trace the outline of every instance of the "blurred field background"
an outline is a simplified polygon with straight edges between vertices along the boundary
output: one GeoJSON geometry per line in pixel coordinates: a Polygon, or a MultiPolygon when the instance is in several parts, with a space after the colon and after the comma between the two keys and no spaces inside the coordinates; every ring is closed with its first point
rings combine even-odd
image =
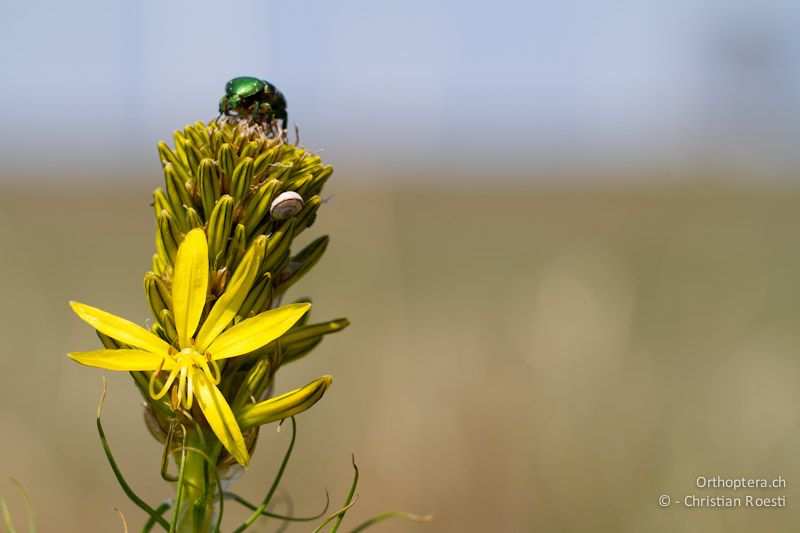
{"type": "MultiPolygon", "coordinates": [[[[456,188],[392,185],[355,188],[332,181],[333,196],[310,233],[327,231],[334,237],[327,256],[297,293],[314,295],[316,319],[349,316],[352,328],[326,340],[315,354],[280,371],[277,390],[291,389],[327,372],[335,376],[334,386],[315,408],[299,417],[298,448],[286,474],[286,485],[298,513],[321,509],[326,485],[335,501],[342,500],[350,478],[349,454],[354,451],[362,472],[361,497],[350,520],[394,508],[437,513],[434,524],[414,526],[400,522],[382,527],[386,531],[716,531],[791,530],[797,517],[793,508],[770,510],[661,510],[657,504],[658,494],[729,494],[692,489],[696,475],[785,477],[790,506],[796,493],[799,381],[800,256],[796,244],[800,190],[729,189],[690,187],[558,188],[554,187],[456,188]]],[[[5,190],[0,201],[5,289],[1,316],[3,351],[1,470],[24,482],[36,500],[43,531],[118,531],[114,507],[122,508],[134,524],[140,516],[116,486],[96,438],[93,416],[100,389],[99,372],[77,366],[64,357],[65,351],[95,347],[97,339],[70,312],[65,301],[76,298],[145,322],[147,311],[140,284],[152,246],[148,186],[47,191],[5,190]]],[[[131,484],[155,501],[170,496],[157,474],[160,449],[142,425],[139,400],[126,375],[111,373],[105,416],[108,434],[131,484]]],[[[265,429],[251,470],[237,485],[240,492],[256,497],[264,492],[289,436],[272,428],[265,429]]],[[[2,491],[23,512],[8,482],[2,491]]]]}
{"type": "MultiPolygon", "coordinates": [[[[292,294],[314,297],[313,320],[349,317],[352,327],[325,340],[312,356],[280,370],[276,392],[296,388],[325,373],[335,382],[318,406],[298,417],[298,442],[275,508],[308,515],[321,509],[329,488],[332,510],[343,499],[351,480],[350,452],[361,467],[360,499],[346,519],[350,526],[387,509],[436,514],[432,524],[384,523],[374,531],[716,532],[795,531],[798,523],[800,424],[800,186],[800,77],[794,61],[800,48],[799,8],[787,2],[703,2],[624,4],[615,12],[584,1],[568,6],[502,1],[493,10],[475,2],[381,4],[244,2],[235,16],[211,2],[35,3],[5,6],[0,43],[18,51],[1,55],[0,279],[4,285],[0,319],[0,489],[23,531],[25,507],[7,477],[21,480],[34,498],[41,531],[121,531],[116,507],[136,531],[143,519],[116,484],[97,439],[93,418],[100,391],[100,372],[69,362],[65,352],[100,346],[92,332],[70,312],[66,301],[76,299],[145,323],[148,314],[141,284],[153,253],[151,191],[163,182],[154,145],[188,122],[211,119],[225,80],[239,74],[263,75],[285,91],[305,145],[326,148],[323,157],[337,167],[310,238],[329,233],[333,240],[322,262],[292,294]],[[785,509],[661,509],[658,496],[787,496],[785,509]],[[786,478],[786,490],[703,490],[693,486],[697,476],[786,478]],[[226,16],[240,21],[232,38],[226,16]]],[[[144,427],[137,394],[124,373],[107,373],[106,432],[130,484],[153,504],[171,496],[158,475],[161,449],[144,427]]],[[[289,440],[289,430],[263,429],[252,466],[234,489],[256,501],[264,494],[289,440]]],[[[245,513],[227,504],[228,526],[245,513]]]]}

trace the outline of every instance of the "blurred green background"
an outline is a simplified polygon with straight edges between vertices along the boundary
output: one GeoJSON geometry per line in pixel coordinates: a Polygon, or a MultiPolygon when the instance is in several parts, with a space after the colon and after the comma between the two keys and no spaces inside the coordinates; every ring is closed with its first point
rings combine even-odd
{"type": "MultiPolygon", "coordinates": [[[[0,161],[0,340],[0,489],[23,531],[25,508],[8,477],[22,481],[35,501],[41,531],[121,531],[116,507],[136,530],[143,518],[120,491],[103,456],[93,423],[102,373],[70,362],[66,352],[100,347],[94,335],[67,307],[73,298],[146,324],[148,313],[141,284],[153,253],[151,191],[163,183],[154,145],[188,122],[212,119],[225,82],[234,75],[263,75],[287,94],[291,122],[300,124],[301,140],[337,168],[318,219],[304,240],[328,233],[333,238],[324,259],[291,296],[313,296],[315,321],[347,316],[353,326],[323,342],[314,355],[280,370],[276,392],[293,389],[327,373],[335,382],[319,404],[298,418],[298,442],[275,508],[306,515],[321,510],[328,487],[333,509],[343,500],[351,479],[350,452],[361,467],[360,499],[348,516],[349,526],[388,509],[436,514],[433,524],[385,523],[375,531],[736,532],[797,530],[800,432],[800,209],[800,70],[800,4],[781,1],[621,2],[613,9],[594,2],[382,2],[242,1],[234,7],[211,1],[71,2],[39,1],[6,5],[0,23],[0,161]],[[787,496],[783,509],[662,509],[660,495],[682,500],[686,496],[787,496]],[[695,488],[697,476],[785,478],[786,489],[716,490],[695,488]]],[[[158,475],[161,449],[143,426],[140,399],[124,373],[108,373],[107,433],[129,482],[153,503],[171,496],[158,475]]],[[[290,436],[272,426],[263,430],[251,469],[234,488],[256,500],[266,492],[290,436]]],[[[228,525],[244,513],[227,505],[228,525]]]]}
{"type": "MultiPolygon", "coordinates": [[[[325,231],[334,236],[327,255],[294,295],[313,295],[316,320],[348,316],[354,324],[345,332],[327,339],[312,356],[280,370],[277,391],[289,390],[329,372],[335,384],[318,405],[298,418],[298,445],[283,484],[299,514],[321,509],[326,486],[338,503],[349,485],[351,451],[361,467],[360,502],[352,509],[351,523],[390,508],[436,513],[435,523],[416,526],[399,522],[382,526],[386,531],[788,531],[794,528],[798,445],[800,272],[796,233],[800,190],[708,187],[452,187],[392,185],[351,186],[333,176],[331,194],[309,236],[325,231]],[[790,507],[772,510],[659,508],[657,496],[732,494],[693,487],[696,476],[786,478],[787,490],[738,491],[763,496],[786,494],[790,507]]],[[[73,364],[64,353],[98,346],[94,334],[69,312],[67,299],[79,299],[145,323],[148,314],[140,283],[153,247],[149,188],[160,180],[155,162],[137,186],[46,189],[7,188],[0,197],[0,242],[5,251],[0,275],[6,285],[0,320],[2,339],[0,472],[21,480],[35,498],[43,531],[119,531],[113,508],[121,508],[134,525],[142,518],[118,488],[100,450],[93,419],[100,390],[100,372],[73,364]]],[[[139,399],[126,374],[110,373],[105,417],[108,435],[131,484],[154,502],[170,495],[158,476],[160,448],[143,426],[139,399]]],[[[266,427],[250,470],[235,487],[255,499],[266,490],[290,434],[266,427]]],[[[24,508],[8,482],[0,486],[20,519],[24,508]]]]}

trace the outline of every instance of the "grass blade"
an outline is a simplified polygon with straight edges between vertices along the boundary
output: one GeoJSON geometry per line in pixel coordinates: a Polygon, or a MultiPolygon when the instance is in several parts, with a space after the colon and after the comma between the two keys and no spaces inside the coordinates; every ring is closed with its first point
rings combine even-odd
{"type": "Polygon", "coordinates": [[[8,507],[4,498],[0,495],[0,512],[2,512],[4,522],[7,529],[8,533],[16,533],[13,525],[8,507]]]}
{"type": "Polygon", "coordinates": [[[349,532],[352,533],[358,533],[377,523],[396,517],[422,523],[431,521],[433,518],[432,514],[421,516],[410,513],[399,511],[393,511],[391,512],[387,512],[374,517],[364,522],[349,532]]]}
{"type": "Polygon", "coordinates": [[[347,511],[355,504],[358,499],[357,495],[354,500],[355,491],[357,487],[359,476],[359,471],[355,461],[354,455],[352,455],[352,463],[354,470],[354,477],[349,491],[343,506],[340,510],[326,518],[314,531],[314,533],[318,533],[327,524],[335,520],[334,524],[331,529],[331,533],[333,533],[337,530],[343,519],[347,511]]]}
{"type": "Polygon", "coordinates": [[[351,457],[354,470],[354,478],[349,492],[343,506],[343,511],[339,513],[331,529],[331,533],[335,533],[343,520],[346,510],[350,507],[350,503],[354,495],[357,485],[359,477],[359,471],[355,461],[354,453],[351,457]]]}
{"type": "Polygon", "coordinates": [[[127,522],[123,513],[119,509],[115,508],[114,510],[116,511],[121,521],[123,528],[123,533],[128,533],[128,529],[127,522]]]}
{"type": "Polygon", "coordinates": [[[350,503],[343,507],[335,513],[326,518],[314,531],[313,533],[317,533],[321,531],[323,527],[335,519],[339,517],[344,515],[351,507],[353,507],[358,500],[359,496],[355,494],[355,496],[350,503]]]}
{"type": "Polygon", "coordinates": [[[28,518],[28,529],[29,533],[35,533],[36,529],[36,521],[35,512],[32,499],[27,491],[21,483],[14,478],[10,478],[12,482],[23,496],[25,502],[28,518]]]}

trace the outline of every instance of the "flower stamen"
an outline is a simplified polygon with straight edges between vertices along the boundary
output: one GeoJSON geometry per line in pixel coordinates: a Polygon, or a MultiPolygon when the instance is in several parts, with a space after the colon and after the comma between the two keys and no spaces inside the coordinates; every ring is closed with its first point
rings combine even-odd
{"type": "Polygon", "coordinates": [[[188,373],[187,382],[187,395],[185,405],[185,409],[190,410],[193,403],[193,379],[194,369],[188,373]]]}
{"type": "Polygon", "coordinates": [[[155,390],[155,383],[159,375],[162,370],[165,363],[165,358],[162,358],[161,362],[156,369],[152,372],[150,377],[148,390],[151,397],[155,398],[156,395],[155,390]]]}
{"type": "Polygon", "coordinates": [[[200,367],[203,371],[206,376],[210,381],[216,385],[220,383],[221,379],[221,374],[220,369],[218,363],[214,360],[207,357],[206,359],[200,362],[200,367]]]}
{"type": "Polygon", "coordinates": [[[180,373],[177,396],[178,396],[178,402],[184,401],[186,397],[185,395],[186,391],[187,375],[189,369],[188,365],[185,364],[181,366],[180,373]]]}
{"type": "Polygon", "coordinates": [[[177,375],[180,368],[176,366],[170,373],[161,390],[157,393],[155,393],[155,380],[159,372],[155,371],[151,377],[149,389],[150,394],[153,399],[158,400],[164,397],[169,390],[177,375]]]}

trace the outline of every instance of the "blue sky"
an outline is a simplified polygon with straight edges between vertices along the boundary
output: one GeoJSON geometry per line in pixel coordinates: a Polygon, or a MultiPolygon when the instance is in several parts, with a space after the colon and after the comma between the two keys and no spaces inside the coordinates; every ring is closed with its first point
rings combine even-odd
{"type": "MultiPolygon", "coordinates": [[[[514,170],[552,165],[680,168],[703,161],[732,166],[758,178],[785,173],[796,164],[800,131],[800,5],[796,2],[698,0],[593,2],[589,0],[558,2],[422,2],[285,2],[243,1],[236,4],[181,0],[122,2],[19,2],[3,6],[0,28],[1,105],[0,152],[9,169],[16,169],[37,152],[37,164],[52,165],[60,161],[86,162],[109,156],[133,162],[155,160],[155,143],[189,121],[211,119],[226,80],[237,75],[257,75],[271,80],[287,95],[291,119],[299,124],[305,145],[325,148],[329,160],[401,167],[456,165],[481,172],[500,164],[514,170]],[[44,124],[58,137],[45,154],[38,153],[44,124]]],[[[14,179],[5,171],[0,179],[14,179]]]]}

